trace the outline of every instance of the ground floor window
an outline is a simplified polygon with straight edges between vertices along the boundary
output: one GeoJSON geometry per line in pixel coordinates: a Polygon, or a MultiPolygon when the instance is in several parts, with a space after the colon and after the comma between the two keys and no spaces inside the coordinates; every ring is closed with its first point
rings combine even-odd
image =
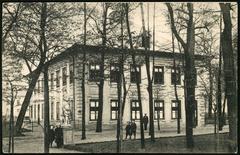
{"type": "Polygon", "coordinates": [[[181,118],[181,102],[179,99],[178,103],[176,100],[172,100],[172,104],[171,102],[172,106],[171,114],[172,118],[173,119],[177,119],[178,117],[178,113],[179,111],[180,120],[181,118]]]}
{"type": "Polygon", "coordinates": [[[60,102],[57,102],[56,105],[56,120],[60,120],[60,102]]]}
{"type": "Polygon", "coordinates": [[[51,108],[50,106],[51,112],[51,114],[50,117],[51,115],[50,119],[53,120],[54,118],[53,119],[54,115],[54,102],[52,100],[51,104],[51,108]]]}
{"type": "Polygon", "coordinates": [[[132,100],[131,103],[131,119],[134,120],[139,120],[140,118],[140,109],[139,102],[136,100],[132,100]]]}
{"type": "Polygon", "coordinates": [[[97,120],[98,115],[99,101],[97,100],[90,100],[90,121],[94,121],[97,120]]]}
{"type": "Polygon", "coordinates": [[[36,105],[34,105],[34,120],[36,120],[36,105]]]}
{"type": "Polygon", "coordinates": [[[44,105],[42,103],[42,117],[41,117],[43,120],[44,112],[44,105]]]}
{"type": "Polygon", "coordinates": [[[111,102],[111,120],[117,120],[118,118],[118,100],[113,100],[109,101],[111,102]]]}
{"type": "Polygon", "coordinates": [[[154,105],[154,119],[156,120],[160,119],[164,119],[164,101],[162,100],[155,100],[154,105]]]}
{"type": "Polygon", "coordinates": [[[29,106],[29,115],[32,121],[33,116],[32,113],[33,111],[32,106],[29,106]]]}

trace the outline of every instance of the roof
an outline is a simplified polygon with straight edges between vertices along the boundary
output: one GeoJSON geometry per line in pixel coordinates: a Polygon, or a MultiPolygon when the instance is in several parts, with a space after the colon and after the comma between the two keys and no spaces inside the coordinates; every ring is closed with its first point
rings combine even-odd
{"type": "MultiPolygon", "coordinates": [[[[68,48],[64,51],[58,55],[56,56],[48,62],[49,65],[53,64],[64,59],[65,57],[77,55],[79,53],[83,53],[83,51],[86,51],[86,53],[94,53],[98,54],[103,50],[104,50],[106,54],[119,54],[122,52],[123,52],[130,55],[132,50],[130,49],[124,48],[126,49],[115,48],[103,46],[84,45],[79,44],[75,43],[75,44],[68,48]]],[[[174,54],[172,52],[156,51],[148,50],[149,55],[152,56],[167,58],[173,58],[174,54]]],[[[136,55],[145,55],[145,50],[143,49],[134,49],[136,55]]],[[[184,58],[184,54],[175,52],[175,58],[180,59],[184,58]]],[[[195,60],[202,60],[208,56],[200,55],[195,55],[195,60]]]]}

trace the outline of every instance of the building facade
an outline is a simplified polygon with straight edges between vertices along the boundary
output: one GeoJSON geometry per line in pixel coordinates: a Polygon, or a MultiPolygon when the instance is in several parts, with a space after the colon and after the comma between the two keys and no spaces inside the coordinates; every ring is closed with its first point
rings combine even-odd
{"type": "MultiPolygon", "coordinates": [[[[87,60],[85,67],[86,74],[85,75],[86,107],[85,111],[86,125],[87,129],[95,129],[98,113],[99,100],[98,91],[98,77],[100,69],[100,55],[103,50],[105,52],[104,77],[103,116],[103,130],[109,126],[116,127],[118,108],[117,83],[116,83],[118,67],[116,64],[121,56],[120,52],[123,51],[125,60],[124,67],[124,72],[126,80],[127,96],[124,110],[123,119],[124,124],[130,120],[134,120],[139,124],[140,114],[140,110],[137,96],[136,79],[140,77],[140,81],[143,109],[143,114],[149,115],[149,111],[146,67],[144,61],[144,50],[135,50],[137,63],[137,73],[133,68],[131,56],[131,51],[126,49],[122,50],[115,48],[105,48],[97,46],[84,46],[76,44],[49,61],[49,93],[50,101],[49,106],[50,120],[52,124],[56,123],[60,123],[65,126],[70,126],[81,129],[82,109],[82,103],[81,84],[83,61],[83,51],[85,51],[87,60]]],[[[156,128],[158,119],[162,127],[176,127],[177,123],[178,109],[180,109],[181,127],[184,128],[185,124],[184,80],[182,63],[183,58],[183,54],[166,52],[154,51],[148,51],[150,55],[150,70],[153,77],[154,120],[156,128]],[[176,82],[177,88],[177,92],[180,103],[176,102],[174,87],[174,82],[176,82]],[[173,56],[176,60],[176,71],[173,67],[173,56]],[[154,56],[154,65],[152,64],[153,58],[154,56]]],[[[43,86],[43,75],[40,75],[39,79],[36,85],[29,109],[29,115],[32,120],[37,121],[42,121],[44,113],[43,86]]],[[[195,114],[195,126],[204,126],[206,105],[205,92],[200,79],[196,75],[196,95],[195,114]]],[[[195,55],[195,62],[198,74],[198,65],[205,56],[195,55]]]]}

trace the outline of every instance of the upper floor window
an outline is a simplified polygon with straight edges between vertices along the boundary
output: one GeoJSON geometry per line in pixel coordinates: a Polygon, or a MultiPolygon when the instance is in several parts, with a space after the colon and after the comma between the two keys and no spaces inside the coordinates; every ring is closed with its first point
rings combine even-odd
{"type": "Polygon", "coordinates": [[[53,89],[54,87],[54,73],[51,73],[50,78],[50,88],[53,89]]]}
{"type": "Polygon", "coordinates": [[[40,86],[41,88],[40,84],[40,80],[38,80],[37,84],[38,84],[37,88],[37,92],[40,93],[40,86]]]}
{"type": "Polygon", "coordinates": [[[136,73],[134,67],[132,64],[130,67],[130,73],[131,83],[136,83],[138,79],[139,83],[141,83],[141,66],[140,65],[136,65],[136,73]]]}
{"type": "Polygon", "coordinates": [[[164,67],[162,66],[154,66],[154,84],[164,84],[164,67]]]}
{"type": "Polygon", "coordinates": [[[64,87],[67,83],[67,68],[65,66],[62,70],[62,83],[64,87]]]}
{"type": "Polygon", "coordinates": [[[111,120],[117,120],[118,118],[118,100],[113,100],[109,101],[111,102],[111,120]]]}
{"type": "Polygon", "coordinates": [[[178,103],[176,100],[172,100],[172,111],[171,116],[172,114],[172,119],[177,119],[178,118],[178,114],[180,119],[181,119],[181,103],[180,99],[178,103]]]}
{"type": "Polygon", "coordinates": [[[195,67],[194,76],[194,84],[197,85],[197,71],[195,67]]]}
{"type": "Polygon", "coordinates": [[[60,70],[57,70],[56,73],[56,87],[59,87],[60,85],[60,70]]]}
{"type": "Polygon", "coordinates": [[[155,100],[154,105],[154,119],[156,120],[160,119],[164,119],[164,101],[162,100],[155,100]]]}
{"type": "Polygon", "coordinates": [[[70,72],[70,84],[73,83],[74,78],[73,69],[73,64],[70,64],[69,68],[70,72]]]}
{"type": "Polygon", "coordinates": [[[110,82],[112,82],[113,84],[113,82],[117,83],[118,81],[119,73],[120,69],[119,71],[119,65],[117,64],[111,64],[110,67],[110,82]]]}
{"type": "Polygon", "coordinates": [[[89,73],[89,80],[92,81],[98,82],[100,78],[100,65],[98,64],[90,64],[89,73]]]}
{"type": "Polygon", "coordinates": [[[41,92],[45,91],[44,90],[44,78],[42,78],[41,83],[42,87],[41,85],[41,92]]]}
{"type": "Polygon", "coordinates": [[[171,83],[172,85],[176,83],[178,85],[182,84],[181,83],[181,78],[180,69],[181,68],[177,67],[174,69],[173,67],[171,70],[171,83]],[[176,70],[176,73],[175,71],[176,70]]]}

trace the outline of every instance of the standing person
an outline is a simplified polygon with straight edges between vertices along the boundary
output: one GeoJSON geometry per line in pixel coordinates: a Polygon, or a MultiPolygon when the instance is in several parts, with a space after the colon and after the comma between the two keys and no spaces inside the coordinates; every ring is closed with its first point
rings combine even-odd
{"type": "Polygon", "coordinates": [[[136,130],[137,126],[134,120],[133,120],[131,124],[131,129],[133,136],[134,134],[134,139],[136,139],[136,130]]]}
{"type": "Polygon", "coordinates": [[[55,130],[55,138],[56,136],[55,141],[57,145],[57,148],[63,147],[62,146],[63,139],[62,141],[63,137],[62,138],[63,134],[62,130],[61,125],[58,125],[55,130]]]}
{"type": "Polygon", "coordinates": [[[54,128],[51,124],[49,132],[49,142],[50,140],[49,144],[50,142],[50,147],[52,147],[52,144],[55,139],[55,133],[54,128]]]}
{"type": "Polygon", "coordinates": [[[126,131],[126,136],[125,138],[126,140],[129,134],[130,138],[131,139],[132,132],[131,134],[132,130],[131,132],[131,125],[129,121],[128,121],[125,129],[126,131]]]}
{"type": "Polygon", "coordinates": [[[145,114],[143,118],[143,122],[144,124],[145,130],[147,130],[148,120],[148,116],[145,114]]]}

